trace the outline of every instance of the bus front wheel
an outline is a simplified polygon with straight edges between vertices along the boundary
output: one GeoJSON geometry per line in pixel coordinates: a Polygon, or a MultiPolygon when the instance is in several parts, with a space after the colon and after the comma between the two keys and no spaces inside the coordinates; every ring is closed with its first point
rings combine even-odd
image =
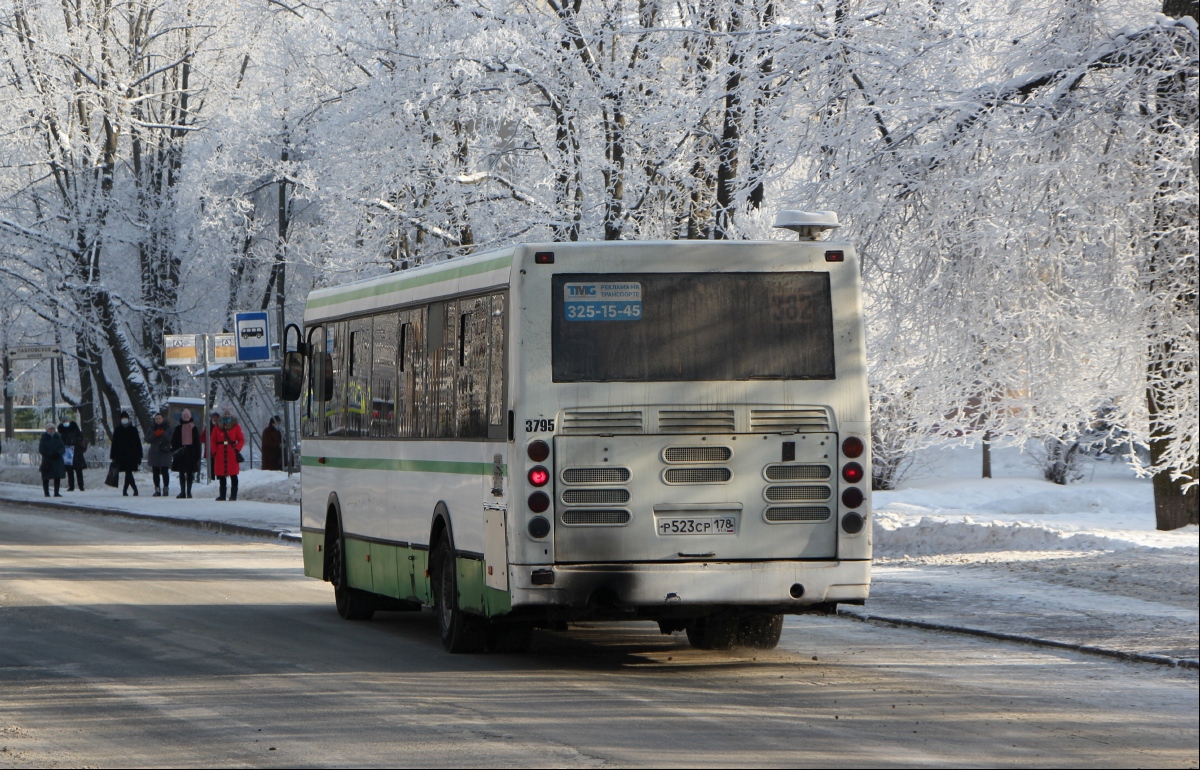
{"type": "Polygon", "coordinates": [[[439,622],[440,637],[444,648],[451,653],[470,653],[482,651],[486,641],[486,621],[463,611],[458,605],[457,593],[457,573],[454,553],[447,537],[443,538],[436,548],[432,558],[435,568],[432,572],[433,584],[432,588],[439,622]]]}

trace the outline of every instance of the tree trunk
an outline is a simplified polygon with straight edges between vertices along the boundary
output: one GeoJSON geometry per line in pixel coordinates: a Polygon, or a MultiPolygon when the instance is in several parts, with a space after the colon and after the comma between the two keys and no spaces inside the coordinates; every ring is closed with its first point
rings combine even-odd
{"type": "MultiPolygon", "coordinates": [[[[1156,523],[1157,530],[1172,530],[1191,524],[1200,524],[1200,487],[1194,487],[1186,494],[1183,488],[1186,478],[1172,479],[1171,469],[1162,469],[1153,476],[1156,523]]],[[[1177,353],[1172,344],[1152,344],[1149,368],[1151,386],[1147,390],[1147,402],[1151,425],[1150,457],[1152,465],[1159,465],[1168,451],[1171,431],[1156,420],[1160,412],[1159,396],[1153,384],[1159,379],[1154,376],[1161,366],[1161,362],[1177,353]]],[[[1200,23],[1196,0],[1163,0],[1163,14],[1176,18],[1187,16],[1200,23]]],[[[1150,257],[1150,273],[1154,276],[1163,257],[1162,250],[1171,248],[1169,243],[1160,242],[1150,257]]],[[[1163,100],[1166,104],[1174,103],[1169,97],[1178,95],[1163,93],[1164,89],[1175,90],[1182,84],[1173,78],[1160,83],[1160,94],[1169,98],[1163,100]]],[[[1194,457],[1191,469],[1178,469],[1195,480],[1200,471],[1194,457]]],[[[1157,216],[1168,220],[1172,213],[1167,206],[1160,206],[1157,216]]],[[[1183,307],[1195,306],[1195,293],[1190,297],[1180,297],[1183,307]]]]}

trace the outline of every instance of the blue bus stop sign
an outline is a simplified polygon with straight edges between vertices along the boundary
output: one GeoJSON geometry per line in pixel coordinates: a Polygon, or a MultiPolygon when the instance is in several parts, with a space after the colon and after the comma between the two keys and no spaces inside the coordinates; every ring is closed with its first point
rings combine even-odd
{"type": "Polygon", "coordinates": [[[235,313],[235,341],[237,352],[237,358],[239,362],[253,362],[270,360],[270,337],[268,321],[268,315],[266,311],[252,311],[235,313]]]}

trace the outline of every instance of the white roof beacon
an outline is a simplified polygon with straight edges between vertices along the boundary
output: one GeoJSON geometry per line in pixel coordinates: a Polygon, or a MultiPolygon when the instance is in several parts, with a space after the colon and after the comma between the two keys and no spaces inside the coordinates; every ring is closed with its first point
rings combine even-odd
{"type": "Polygon", "coordinates": [[[809,212],[793,210],[780,210],[777,215],[773,227],[792,230],[797,233],[801,241],[811,241],[820,240],[823,234],[827,231],[835,229],[841,226],[836,211],[827,211],[809,212]]]}

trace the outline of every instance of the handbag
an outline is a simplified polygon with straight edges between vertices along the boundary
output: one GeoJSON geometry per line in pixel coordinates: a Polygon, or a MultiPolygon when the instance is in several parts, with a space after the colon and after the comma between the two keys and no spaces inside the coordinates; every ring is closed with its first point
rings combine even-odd
{"type": "Polygon", "coordinates": [[[63,454],[63,461],[65,466],[70,467],[74,465],[75,447],[73,446],[67,446],[63,454]]]}
{"type": "Polygon", "coordinates": [[[105,485],[115,488],[119,486],[119,472],[116,463],[114,462],[110,464],[105,480],[105,485]]]}
{"type": "Polygon", "coordinates": [[[238,463],[245,463],[245,458],[240,451],[235,451],[236,457],[238,463]]]}

